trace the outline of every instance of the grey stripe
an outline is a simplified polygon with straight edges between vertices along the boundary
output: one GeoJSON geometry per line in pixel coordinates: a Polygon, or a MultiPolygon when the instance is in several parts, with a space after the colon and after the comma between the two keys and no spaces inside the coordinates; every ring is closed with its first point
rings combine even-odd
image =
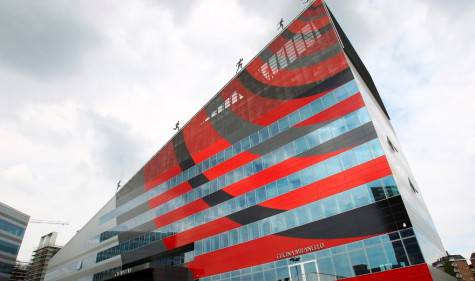
{"type": "Polygon", "coordinates": [[[120,206],[141,194],[145,192],[144,183],[144,176],[143,167],[130,181],[126,183],[122,189],[117,193],[116,198],[116,204],[118,208],[120,206]]]}
{"type": "Polygon", "coordinates": [[[320,145],[303,153],[298,155],[298,157],[303,157],[324,154],[337,151],[338,150],[346,148],[349,148],[360,145],[376,138],[377,138],[376,132],[374,126],[372,122],[370,122],[342,135],[339,136],[320,145]]]}
{"type": "Polygon", "coordinates": [[[126,264],[131,263],[138,260],[152,257],[153,256],[168,251],[162,240],[160,240],[148,245],[143,247],[138,250],[131,251],[123,254],[121,255],[123,263],[126,264]]]}
{"type": "Polygon", "coordinates": [[[18,244],[19,246],[22,242],[22,238],[21,238],[17,236],[13,236],[15,235],[6,232],[0,231],[0,240],[9,240],[13,242],[18,244]]]}
{"type": "Polygon", "coordinates": [[[0,212],[0,219],[4,219],[15,224],[16,224],[21,227],[26,228],[28,221],[22,221],[22,220],[15,217],[9,215],[5,213],[0,212]]]}
{"type": "Polygon", "coordinates": [[[332,119],[331,121],[327,121],[319,123],[315,125],[302,127],[294,127],[287,130],[258,145],[250,149],[249,152],[255,154],[260,155],[264,155],[290,142],[295,140],[300,137],[305,135],[324,126],[333,121],[332,119]]]}
{"type": "Polygon", "coordinates": [[[119,225],[143,213],[149,210],[148,201],[137,206],[131,210],[125,213],[118,216],[117,217],[117,224],[119,225]]]}
{"type": "Polygon", "coordinates": [[[153,220],[148,222],[147,222],[131,230],[124,232],[119,233],[118,237],[119,243],[122,243],[142,235],[146,233],[150,232],[156,229],[156,226],[153,220]]]}

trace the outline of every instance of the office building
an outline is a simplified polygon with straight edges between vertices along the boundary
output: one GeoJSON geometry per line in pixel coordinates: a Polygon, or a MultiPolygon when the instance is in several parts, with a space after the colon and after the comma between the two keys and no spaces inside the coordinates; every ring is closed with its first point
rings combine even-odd
{"type": "Polygon", "coordinates": [[[353,281],[386,280],[409,280],[413,281],[454,280],[449,276],[431,265],[446,253],[421,195],[422,191],[410,170],[390,122],[390,117],[368,72],[340,27],[324,3],[316,1],[303,12],[226,85],[167,143],[137,173],[77,234],[51,261],[45,280],[145,280],[256,281],[324,281],[344,279],[353,281]]]}
{"type": "Polygon", "coordinates": [[[17,256],[29,221],[29,216],[4,204],[0,202],[0,281],[5,281],[9,280],[12,270],[16,263],[17,256]]]}

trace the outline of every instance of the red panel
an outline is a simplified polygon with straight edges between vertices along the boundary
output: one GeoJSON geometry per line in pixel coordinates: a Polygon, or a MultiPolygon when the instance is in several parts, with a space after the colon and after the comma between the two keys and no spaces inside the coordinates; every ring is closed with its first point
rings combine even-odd
{"type": "Polygon", "coordinates": [[[246,193],[259,187],[291,174],[305,168],[339,154],[352,148],[351,147],[329,153],[320,155],[304,157],[297,157],[291,158],[271,167],[251,176],[239,181],[224,188],[223,190],[233,196],[237,196],[246,193]]]}
{"type": "Polygon", "coordinates": [[[191,185],[187,182],[185,182],[153,198],[149,201],[149,206],[150,208],[154,208],[164,203],[181,195],[193,189],[192,188],[191,185]]]}
{"type": "Polygon", "coordinates": [[[356,277],[352,278],[340,279],[347,281],[433,281],[427,264],[421,264],[419,265],[413,266],[392,270],[376,273],[367,275],[363,275],[356,277]]]}
{"type": "Polygon", "coordinates": [[[382,156],[373,160],[357,166],[340,173],[321,180],[308,185],[264,202],[258,205],[274,209],[287,210],[293,209],[327,197],[350,189],[358,186],[392,174],[389,165],[385,156],[382,156]]]}
{"type": "Polygon", "coordinates": [[[324,243],[324,248],[328,248],[340,245],[354,242],[359,240],[366,239],[373,236],[358,237],[337,239],[303,239],[286,237],[282,237],[275,235],[271,235],[244,243],[222,249],[209,253],[195,257],[194,260],[187,264],[188,268],[192,271],[195,279],[243,268],[270,262],[276,260],[279,254],[298,249],[300,249],[324,243]]]}
{"type": "Polygon", "coordinates": [[[358,93],[339,103],[303,121],[295,125],[296,127],[300,127],[312,125],[326,121],[336,119],[348,114],[361,108],[364,107],[364,102],[362,98],[361,94],[358,93]]]}
{"type": "Polygon", "coordinates": [[[205,110],[201,110],[197,115],[193,117],[188,124],[183,130],[183,134],[186,146],[196,164],[206,159],[220,151],[230,146],[230,143],[217,132],[212,125],[213,122],[205,121],[208,116],[205,110]]]}
{"type": "Polygon", "coordinates": [[[181,172],[178,161],[177,161],[173,144],[169,142],[145,165],[144,169],[144,173],[145,189],[148,190],[162,183],[176,175],[181,172]]]}
{"type": "Polygon", "coordinates": [[[268,125],[284,116],[320,97],[326,93],[317,93],[310,97],[302,98],[291,100],[287,100],[271,99],[256,95],[245,88],[243,86],[238,80],[234,80],[222,93],[221,96],[225,99],[232,95],[235,90],[242,95],[243,99],[234,104],[232,104],[230,108],[234,114],[245,120],[258,125],[264,126],[268,125]]]}
{"type": "Polygon", "coordinates": [[[187,217],[195,213],[199,212],[208,208],[209,206],[203,199],[199,199],[195,201],[179,208],[158,217],[154,221],[157,228],[164,226],[179,220],[187,217]]]}
{"type": "Polygon", "coordinates": [[[149,190],[160,184],[181,173],[182,171],[180,167],[176,166],[172,168],[165,172],[160,174],[154,178],[146,179],[145,182],[145,190],[149,190]]]}
{"type": "Polygon", "coordinates": [[[330,22],[329,17],[325,16],[321,17],[321,18],[310,21],[306,21],[298,20],[298,19],[288,26],[288,30],[294,33],[300,33],[303,27],[308,24],[311,24],[314,28],[316,30],[320,29],[331,23],[330,22]]]}
{"type": "Polygon", "coordinates": [[[338,54],[322,62],[301,68],[293,69],[287,68],[281,69],[274,75],[272,79],[268,80],[261,74],[258,75],[254,70],[253,77],[263,83],[270,85],[282,87],[288,87],[299,86],[317,82],[324,81],[348,68],[346,58],[343,52],[339,52],[338,54]]]}
{"type": "Polygon", "coordinates": [[[223,217],[216,220],[193,228],[169,237],[164,240],[165,245],[169,250],[186,245],[199,240],[233,229],[242,226],[226,217],[223,217]]]}
{"type": "Polygon", "coordinates": [[[268,108],[266,114],[264,114],[259,118],[253,120],[253,123],[263,126],[267,126],[289,114],[302,107],[321,97],[330,91],[320,93],[316,93],[309,97],[301,98],[288,101],[280,104],[272,108],[268,108]]]}
{"type": "Polygon", "coordinates": [[[202,173],[210,180],[212,180],[231,171],[260,157],[259,155],[256,155],[249,152],[243,152],[239,154],[224,162],[219,164],[212,168],[202,173]]]}

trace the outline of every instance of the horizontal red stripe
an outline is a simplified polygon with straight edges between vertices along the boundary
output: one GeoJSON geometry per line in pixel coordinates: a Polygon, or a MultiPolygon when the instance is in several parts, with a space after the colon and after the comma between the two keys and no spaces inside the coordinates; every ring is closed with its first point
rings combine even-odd
{"type": "Polygon", "coordinates": [[[317,93],[314,95],[308,97],[291,100],[285,102],[281,104],[276,106],[265,114],[253,121],[253,123],[263,126],[267,126],[289,114],[300,108],[321,97],[330,91],[326,91],[328,92],[317,93]]]}
{"type": "Polygon", "coordinates": [[[364,102],[360,93],[358,93],[319,113],[295,125],[297,127],[308,126],[327,121],[339,118],[352,112],[364,107],[364,102]]]}
{"type": "Polygon", "coordinates": [[[260,73],[253,75],[254,78],[264,84],[280,87],[292,87],[311,84],[309,83],[315,83],[322,82],[339,73],[347,69],[348,65],[346,58],[343,52],[339,52],[334,56],[318,63],[304,67],[295,69],[285,68],[281,69],[275,74],[274,74],[272,79],[268,80],[260,73]]]}
{"type": "Polygon", "coordinates": [[[145,185],[145,190],[149,190],[158,185],[177,175],[182,172],[181,168],[178,166],[176,166],[154,178],[146,180],[145,185]]]}
{"type": "Polygon", "coordinates": [[[308,185],[264,202],[258,205],[269,208],[284,210],[290,210],[310,203],[333,195],[353,188],[372,181],[391,175],[391,170],[385,156],[380,157],[337,174],[308,185]]]}
{"type": "Polygon", "coordinates": [[[279,254],[284,252],[307,247],[322,243],[328,248],[340,245],[354,242],[359,240],[366,239],[373,236],[333,239],[304,239],[276,236],[278,235],[270,235],[240,244],[222,249],[195,257],[195,259],[186,265],[193,273],[193,277],[196,279],[238,269],[245,268],[270,262],[276,260],[279,254]]]}
{"type": "MultiPolygon", "coordinates": [[[[201,150],[193,154],[192,153],[192,157],[195,162],[195,163],[199,163],[207,159],[211,156],[214,155],[230,146],[230,144],[227,140],[223,139],[220,139],[213,144],[204,149],[201,150]]],[[[196,139],[192,141],[200,141],[196,139]]],[[[211,122],[209,119],[207,122],[211,122]]]]}
{"type": "Polygon", "coordinates": [[[193,214],[209,208],[209,206],[203,199],[198,199],[198,200],[167,213],[156,218],[154,221],[157,228],[164,226],[179,220],[187,217],[193,214]]]}
{"type": "Polygon", "coordinates": [[[214,235],[242,226],[226,217],[223,217],[213,221],[193,228],[176,234],[163,240],[166,246],[169,250],[177,248],[214,235]]]}
{"type": "Polygon", "coordinates": [[[222,189],[233,196],[237,196],[246,193],[259,187],[289,175],[300,170],[327,159],[339,154],[351,148],[348,148],[325,154],[305,157],[296,157],[288,159],[278,164],[253,175],[228,186],[222,189]]]}
{"type": "MultiPolygon", "coordinates": [[[[345,191],[366,183],[382,178],[391,174],[390,168],[385,157],[381,157],[350,169],[346,171],[282,195],[259,204],[261,206],[274,209],[287,210],[293,209],[323,198],[345,191]]],[[[165,239],[168,250],[183,246],[188,244],[241,226],[240,224],[223,217],[177,234],[165,239]]]]}
{"type": "Polygon", "coordinates": [[[153,198],[149,201],[149,206],[150,208],[154,208],[162,204],[179,196],[184,194],[192,189],[191,185],[187,182],[185,182],[153,198]]]}
{"type": "Polygon", "coordinates": [[[233,170],[237,168],[258,158],[259,158],[259,155],[256,155],[249,152],[243,152],[227,160],[204,172],[202,173],[210,180],[212,180],[233,170]]]}

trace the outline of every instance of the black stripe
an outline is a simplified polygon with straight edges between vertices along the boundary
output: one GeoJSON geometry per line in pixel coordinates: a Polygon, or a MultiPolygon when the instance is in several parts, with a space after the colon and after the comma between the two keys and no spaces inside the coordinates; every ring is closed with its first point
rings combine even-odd
{"type": "Polygon", "coordinates": [[[284,210],[273,209],[256,205],[250,207],[235,213],[228,216],[227,217],[232,220],[242,225],[244,225],[264,219],[278,214],[284,212],[284,210]]]}
{"type": "Polygon", "coordinates": [[[222,190],[218,190],[218,191],[208,195],[202,198],[208,205],[213,206],[217,205],[233,198],[233,196],[229,194],[222,190]]]}
{"type": "Polygon", "coordinates": [[[332,239],[358,237],[382,234],[402,229],[405,222],[407,228],[412,226],[402,200],[400,196],[397,196],[340,214],[288,230],[278,233],[277,235],[288,237],[306,239],[332,239]]]}
{"type": "Polygon", "coordinates": [[[195,165],[195,163],[192,158],[190,153],[189,153],[188,149],[184,140],[183,131],[180,131],[173,139],[173,143],[176,156],[180,166],[183,171],[195,165]]]}
{"type": "Polygon", "coordinates": [[[334,89],[354,79],[353,75],[350,69],[349,68],[325,80],[305,85],[292,87],[282,87],[265,84],[255,79],[247,70],[243,70],[240,74],[238,78],[243,85],[243,86],[256,95],[271,99],[289,100],[312,96],[316,94],[334,89]]]}
{"type": "Polygon", "coordinates": [[[204,174],[200,174],[196,176],[189,180],[188,181],[189,184],[194,188],[198,187],[210,181],[209,180],[204,174]]]}

